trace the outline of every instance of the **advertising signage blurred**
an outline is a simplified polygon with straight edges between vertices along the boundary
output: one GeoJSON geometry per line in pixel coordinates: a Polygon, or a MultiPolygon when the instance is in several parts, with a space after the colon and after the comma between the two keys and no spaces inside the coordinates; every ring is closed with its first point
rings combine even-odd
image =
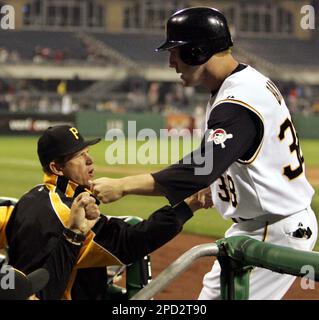
{"type": "Polygon", "coordinates": [[[49,127],[56,125],[66,124],[75,125],[75,115],[73,114],[66,115],[58,114],[1,114],[0,121],[0,134],[13,135],[35,135],[40,134],[49,127]]]}

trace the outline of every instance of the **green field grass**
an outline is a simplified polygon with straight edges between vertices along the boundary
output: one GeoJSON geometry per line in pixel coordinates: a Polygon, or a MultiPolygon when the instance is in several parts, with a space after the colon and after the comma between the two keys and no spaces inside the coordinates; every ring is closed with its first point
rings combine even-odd
{"type": "MultiPolygon", "coordinates": [[[[1,176],[0,185],[0,196],[20,197],[27,191],[35,185],[42,182],[42,172],[36,156],[36,138],[28,137],[0,137],[1,152],[0,161],[0,172],[1,176]]],[[[110,215],[136,215],[145,218],[151,213],[162,206],[168,203],[166,199],[162,197],[127,196],[117,202],[102,206],[103,213],[110,215]]],[[[156,171],[165,166],[164,164],[160,165],[107,165],[105,161],[106,151],[108,144],[104,141],[91,148],[91,153],[94,158],[96,166],[96,177],[108,176],[113,178],[144,172],[156,171]]],[[[226,229],[231,225],[231,221],[226,221],[213,209],[201,210],[194,214],[196,216],[184,225],[184,231],[191,233],[216,237],[222,237],[226,229]]],[[[303,140],[301,144],[306,162],[309,167],[319,169],[319,141],[314,140],[303,140]]],[[[319,185],[314,185],[316,192],[312,205],[315,211],[319,214],[319,185]]],[[[176,148],[172,148],[175,158],[183,154],[182,148],[175,152],[176,148]]],[[[124,147],[123,151],[128,151],[128,143],[124,147]]],[[[161,150],[157,149],[157,156],[159,156],[161,150]]],[[[315,249],[319,251],[319,241],[315,249]]],[[[183,151],[188,152],[189,148],[183,151]]]]}

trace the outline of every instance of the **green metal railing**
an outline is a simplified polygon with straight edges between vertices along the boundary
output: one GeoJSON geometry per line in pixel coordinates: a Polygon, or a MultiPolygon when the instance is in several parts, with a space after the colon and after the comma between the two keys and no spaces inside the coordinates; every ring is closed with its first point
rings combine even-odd
{"type": "Polygon", "coordinates": [[[131,300],[147,300],[153,298],[154,295],[161,291],[175,278],[182,273],[197,259],[204,256],[214,256],[218,253],[218,249],[217,245],[213,243],[214,244],[205,244],[194,247],[186,252],[174,262],[167,268],[163,271],[153,280],[146,286],[135,295],[133,297],[131,300]]]}
{"type": "MultiPolygon", "coordinates": [[[[145,300],[153,298],[156,294],[163,290],[171,281],[184,271],[197,259],[204,256],[216,256],[221,266],[221,298],[225,300],[243,300],[249,298],[249,279],[251,270],[255,267],[265,268],[276,272],[288,274],[296,276],[309,278],[313,275],[315,281],[319,281],[319,253],[315,252],[298,250],[287,247],[262,242],[246,236],[233,236],[235,237],[224,238],[219,240],[214,243],[204,244],[194,247],[186,252],[161,273],[151,282],[151,266],[149,254],[142,259],[126,267],[126,288],[122,288],[111,284],[109,294],[111,299],[118,299],[145,300]],[[314,274],[308,273],[304,266],[310,266],[314,269],[314,274]]],[[[142,220],[141,218],[132,216],[119,217],[130,224],[134,225],[142,220]]],[[[17,199],[5,197],[0,197],[0,205],[16,204],[17,199]]]]}
{"type": "MultiPolygon", "coordinates": [[[[146,255],[141,259],[130,265],[126,266],[126,282],[127,298],[130,299],[151,281],[151,264],[150,255],[146,255]]],[[[138,217],[134,216],[128,216],[124,221],[132,225],[139,223],[142,219],[138,217]]]]}
{"type": "Polygon", "coordinates": [[[156,294],[162,290],[175,278],[189,267],[197,258],[205,256],[216,256],[220,263],[221,267],[221,297],[225,300],[245,300],[249,298],[249,278],[251,270],[256,266],[268,269],[276,272],[300,276],[309,277],[309,274],[305,273],[303,266],[308,265],[312,266],[315,272],[314,280],[319,281],[319,252],[313,252],[303,251],[271,244],[259,241],[246,236],[235,236],[219,240],[214,244],[207,244],[196,246],[185,253],[178,259],[174,262],[155,279],[136,294],[131,300],[143,300],[150,299],[156,294]]]}

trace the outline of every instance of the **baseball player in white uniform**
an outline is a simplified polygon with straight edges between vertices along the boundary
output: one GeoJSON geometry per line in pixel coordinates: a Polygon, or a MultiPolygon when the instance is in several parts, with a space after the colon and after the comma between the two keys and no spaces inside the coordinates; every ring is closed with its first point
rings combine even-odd
{"type": "MultiPolygon", "coordinates": [[[[276,86],[267,78],[248,65],[242,71],[234,73],[225,80],[216,95],[207,106],[207,122],[213,109],[224,103],[228,103],[241,106],[255,113],[263,125],[263,137],[255,153],[250,157],[236,161],[211,185],[212,198],[216,208],[225,219],[232,218],[235,222],[226,233],[226,237],[242,235],[246,235],[261,241],[265,241],[302,250],[312,250],[317,237],[317,223],[315,215],[310,206],[311,201],[314,191],[305,177],[304,161],[286,104],[276,86]]],[[[255,268],[252,272],[250,278],[250,299],[280,299],[287,291],[294,281],[294,276],[284,275],[260,268],[255,268]]],[[[217,261],[211,270],[204,278],[200,299],[217,299],[220,295],[220,267],[217,261]]],[[[211,134],[222,130],[225,147],[227,147],[227,134],[231,140],[232,131],[221,128],[211,130],[211,134]]],[[[210,140],[215,143],[214,137],[210,140]]]]}
{"type": "MultiPolygon", "coordinates": [[[[310,206],[314,191],[306,179],[304,161],[297,135],[284,99],[273,82],[250,66],[239,63],[232,56],[230,48],[233,45],[225,17],[216,9],[205,7],[195,7],[178,11],[167,22],[167,41],[157,50],[170,50],[170,66],[179,73],[185,86],[203,86],[211,92],[206,114],[206,131],[200,147],[178,162],[156,173],[118,179],[101,178],[94,181],[92,185],[95,195],[105,202],[113,201],[127,194],[165,195],[173,205],[178,204],[189,195],[210,185],[213,201],[216,208],[225,219],[231,218],[235,223],[226,231],[225,236],[246,235],[258,240],[302,250],[312,250],[317,238],[317,223],[315,215],[310,206]],[[204,163],[200,163],[195,159],[204,159],[204,163]]],[[[276,273],[262,268],[254,268],[250,277],[250,299],[281,299],[294,281],[294,276],[276,273]]],[[[220,265],[216,260],[211,271],[205,275],[199,299],[220,299],[220,265]]]]}

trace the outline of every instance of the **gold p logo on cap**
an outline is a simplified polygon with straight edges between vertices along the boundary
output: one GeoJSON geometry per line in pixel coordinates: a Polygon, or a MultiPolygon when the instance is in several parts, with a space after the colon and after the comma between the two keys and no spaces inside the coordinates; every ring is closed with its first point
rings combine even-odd
{"type": "Polygon", "coordinates": [[[79,139],[78,132],[78,130],[74,127],[70,128],[69,130],[74,136],[77,140],[79,139]]]}

